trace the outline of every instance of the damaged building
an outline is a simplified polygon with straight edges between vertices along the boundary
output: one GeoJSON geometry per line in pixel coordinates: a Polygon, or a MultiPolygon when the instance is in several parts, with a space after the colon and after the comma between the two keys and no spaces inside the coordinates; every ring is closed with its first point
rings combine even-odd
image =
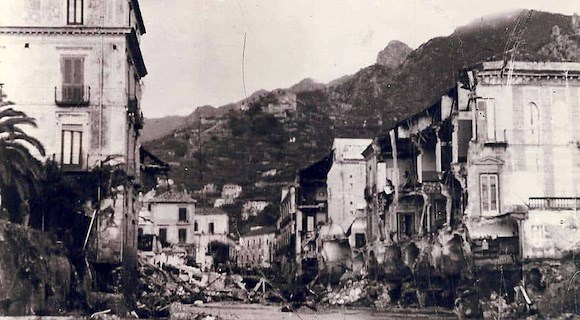
{"type": "Polygon", "coordinates": [[[522,261],[559,258],[565,253],[577,248],[578,231],[578,171],[580,167],[579,136],[575,124],[580,116],[580,63],[565,62],[488,61],[462,71],[459,82],[428,107],[401,121],[388,132],[377,137],[365,151],[367,182],[365,193],[367,204],[367,263],[387,264],[393,261],[393,246],[400,248],[397,254],[409,268],[416,267],[424,254],[437,272],[458,278],[466,270],[476,270],[479,277],[496,274],[489,282],[490,287],[500,280],[514,286],[521,278],[522,261]]]}
{"type": "Polygon", "coordinates": [[[113,0],[105,2],[94,0],[57,0],[27,1],[3,1],[0,6],[4,19],[0,27],[0,56],[0,83],[4,83],[4,91],[14,108],[36,119],[40,125],[36,128],[26,128],[26,133],[38,139],[46,150],[47,157],[35,156],[58,163],[63,172],[72,176],[84,175],[106,166],[117,173],[122,172],[123,179],[111,179],[110,184],[103,188],[96,203],[89,204],[86,211],[91,221],[89,230],[78,230],[86,234],[85,247],[88,260],[96,271],[94,280],[97,291],[115,270],[122,270],[123,287],[129,291],[134,290],[137,262],[137,223],[139,207],[137,191],[140,184],[139,134],[144,125],[140,107],[141,91],[141,79],[148,74],[140,49],[140,38],[146,31],[137,0],[113,0]]]}

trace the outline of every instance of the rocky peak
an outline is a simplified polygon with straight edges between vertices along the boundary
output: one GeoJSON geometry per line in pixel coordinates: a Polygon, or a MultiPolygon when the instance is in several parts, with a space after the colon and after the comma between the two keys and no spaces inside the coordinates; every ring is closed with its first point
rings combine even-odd
{"type": "Polygon", "coordinates": [[[390,68],[396,68],[403,63],[409,53],[413,51],[408,45],[400,41],[396,40],[391,40],[388,44],[382,51],[378,53],[376,63],[390,68]]]}

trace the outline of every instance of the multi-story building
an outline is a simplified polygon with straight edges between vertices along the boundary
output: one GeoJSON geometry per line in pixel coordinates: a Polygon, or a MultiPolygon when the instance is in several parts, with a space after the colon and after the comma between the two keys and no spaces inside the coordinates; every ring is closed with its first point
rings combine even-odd
{"type": "Polygon", "coordinates": [[[236,264],[241,268],[255,267],[260,268],[270,268],[273,258],[273,249],[275,241],[275,233],[276,231],[274,227],[263,227],[254,227],[247,233],[241,236],[238,241],[239,245],[236,249],[236,264]]]}
{"type": "Polygon", "coordinates": [[[101,199],[102,208],[94,222],[89,239],[96,249],[88,256],[93,263],[113,265],[122,263],[130,276],[136,267],[136,232],[138,205],[133,183],[139,180],[139,131],[142,127],[143,120],[140,108],[141,80],[147,73],[139,45],[141,36],[146,32],[137,0],[44,0],[40,1],[0,1],[0,8],[0,83],[4,84],[4,93],[17,109],[36,119],[38,128],[23,128],[43,144],[48,157],[59,163],[64,171],[80,173],[101,165],[106,160],[113,158],[108,164],[116,164],[122,167],[130,179],[117,189],[114,202],[101,199]]]}
{"type": "Polygon", "coordinates": [[[277,222],[276,242],[274,252],[276,266],[286,274],[294,276],[299,275],[309,276],[315,274],[318,267],[318,248],[315,240],[318,227],[328,221],[327,214],[328,210],[327,199],[327,175],[332,164],[332,153],[319,161],[299,171],[296,178],[296,186],[290,186],[282,191],[280,206],[280,216],[277,222]]]}
{"type": "Polygon", "coordinates": [[[224,263],[228,261],[229,250],[227,247],[231,242],[228,237],[229,231],[229,219],[227,213],[219,208],[206,207],[202,207],[196,209],[196,215],[193,226],[193,242],[195,246],[195,260],[203,269],[208,268],[219,263],[224,263]]]}
{"type": "MultiPolygon", "coordinates": [[[[580,235],[577,211],[580,207],[580,151],[577,146],[580,139],[580,130],[576,125],[580,119],[580,63],[552,62],[510,62],[505,67],[502,61],[484,62],[473,71],[473,83],[471,92],[475,100],[472,122],[473,135],[469,146],[466,170],[467,174],[467,189],[470,195],[465,212],[470,229],[473,234],[481,234],[483,228],[489,229],[488,219],[501,217],[511,213],[525,213],[526,219],[521,222],[520,236],[522,257],[526,259],[541,258],[559,258],[568,251],[576,249],[580,235]]],[[[503,231],[499,238],[516,234],[517,224],[505,222],[495,229],[503,231]]],[[[479,248],[488,252],[502,252],[504,247],[495,245],[494,241],[485,241],[479,248]]]]}
{"type": "Polygon", "coordinates": [[[143,206],[140,213],[140,219],[138,229],[138,235],[151,234],[156,235],[158,240],[165,246],[172,244],[182,245],[193,244],[194,240],[194,222],[196,218],[195,205],[195,201],[187,192],[181,191],[166,191],[157,195],[149,196],[149,193],[143,200],[143,206]]]}
{"type": "MultiPolygon", "coordinates": [[[[459,232],[464,224],[475,266],[493,270],[519,270],[522,260],[538,258],[558,258],[577,247],[579,232],[576,212],[580,206],[578,188],[580,157],[576,142],[580,140],[580,132],[572,125],[580,116],[580,64],[569,62],[490,61],[481,63],[463,72],[460,82],[443,94],[436,103],[398,123],[389,133],[375,138],[372,149],[367,149],[367,196],[369,212],[367,219],[370,242],[384,240],[405,243],[417,241],[429,235],[436,236],[459,232]],[[386,167],[386,182],[383,192],[379,188],[376,163],[384,163],[386,167]]],[[[443,246],[453,245],[453,241],[444,240],[443,246]]],[[[374,250],[378,247],[371,244],[368,249],[374,250]]]]}
{"type": "Polygon", "coordinates": [[[345,232],[349,229],[356,219],[366,219],[364,216],[364,209],[366,204],[364,196],[364,190],[366,182],[366,164],[362,153],[371,143],[372,139],[335,139],[333,145],[333,162],[328,174],[327,180],[328,202],[328,217],[332,222],[340,225],[345,232]]]}

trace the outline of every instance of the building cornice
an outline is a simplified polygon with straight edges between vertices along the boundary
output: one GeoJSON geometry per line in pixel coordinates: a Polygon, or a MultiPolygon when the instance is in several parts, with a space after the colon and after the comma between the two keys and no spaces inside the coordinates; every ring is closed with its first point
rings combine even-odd
{"type": "Polygon", "coordinates": [[[562,73],[566,72],[571,73],[580,73],[580,62],[537,62],[515,61],[509,61],[506,63],[503,61],[489,61],[482,63],[483,68],[479,69],[482,71],[495,70],[511,70],[523,72],[531,72],[554,73],[562,73]]]}
{"type": "Polygon", "coordinates": [[[98,27],[76,26],[43,27],[33,26],[0,26],[0,34],[23,35],[125,35],[130,34],[133,29],[129,27],[98,27]]]}

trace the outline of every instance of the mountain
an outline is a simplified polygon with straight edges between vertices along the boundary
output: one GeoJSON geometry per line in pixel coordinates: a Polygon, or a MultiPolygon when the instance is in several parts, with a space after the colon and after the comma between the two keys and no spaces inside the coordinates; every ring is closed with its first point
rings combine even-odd
{"type": "Polygon", "coordinates": [[[288,90],[294,93],[305,92],[310,91],[321,90],[326,88],[326,84],[316,82],[312,79],[311,78],[308,78],[304,79],[298,83],[288,88],[288,90]]]}
{"type": "Polygon", "coordinates": [[[297,170],[329,153],[333,137],[371,138],[400,120],[436,103],[441,96],[457,83],[461,70],[488,60],[504,60],[515,59],[535,61],[579,60],[578,50],[580,46],[577,23],[573,25],[571,16],[526,10],[518,10],[495,15],[482,17],[456,29],[450,36],[433,38],[409,53],[406,44],[392,40],[378,56],[376,64],[367,67],[354,74],[340,78],[325,85],[306,79],[287,89],[277,89],[271,92],[260,90],[247,99],[218,108],[205,107],[198,112],[217,112],[222,120],[201,125],[193,125],[197,113],[182,122],[175,120],[176,130],[144,145],[165,161],[174,162],[173,179],[189,189],[198,189],[207,182],[243,184],[245,196],[257,195],[277,201],[279,187],[292,181],[297,170]],[[264,172],[275,170],[275,176],[263,176],[264,172]]]}
{"type": "Polygon", "coordinates": [[[167,116],[160,118],[146,118],[144,123],[144,127],[141,133],[141,141],[146,142],[157,139],[161,138],[170,134],[177,129],[184,127],[186,124],[187,117],[183,116],[167,116]]]}
{"type": "Polygon", "coordinates": [[[398,67],[403,63],[406,58],[413,50],[406,44],[398,40],[394,40],[389,42],[387,46],[383,50],[378,53],[377,58],[376,64],[384,66],[388,68],[394,69],[398,67]]]}

